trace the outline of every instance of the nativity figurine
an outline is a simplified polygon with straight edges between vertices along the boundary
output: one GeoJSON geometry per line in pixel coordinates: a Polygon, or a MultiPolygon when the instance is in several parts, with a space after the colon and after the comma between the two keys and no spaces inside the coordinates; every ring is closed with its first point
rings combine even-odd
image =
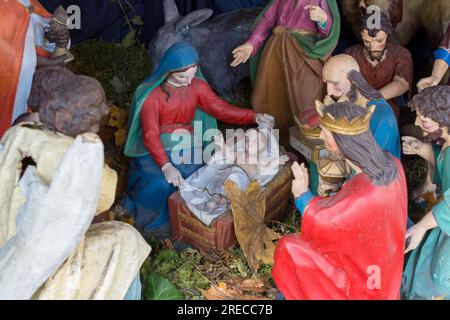
{"type": "Polygon", "coordinates": [[[352,56],[358,63],[362,74],[371,87],[379,91],[385,100],[388,101],[393,109],[397,119],[399,118],[400,108],[406,105],[403,95],[408,92],[412,84],[413,78],[413,62],[410,52],[404,47],[398,44],[393,43],[394,30],[389,19],[385,13],[380,12],[380,28],[372,27],[373,19],[372,15],[367,13],[362,19],[360,31],[360,37],[363,43],[355,45],[347,49],[345,53],[352,56]]]}
{"type": "Polygon", "coordinates": [[[276,0],[269,3],[255,22],[255,27],[249,39],[242,45],[232,51],[234,59],[230,66],[235,67],[251,59],[251,75],[253,86],[251,103],[256,112],[265,112],[274,116],[280,132],[280,141],[282,145],[288,145],[289,127],[296,125],[299,115],[306,110],[314,107],[314,101],[323,99],[322,64],[329,57],[337,44],[340,33],[340,16],[336,0],[276,0]]]}
{"type": "Polygon", "coordinates": [[[295,162],[292,168],[295,178],[292,184],[292,192],[295,198],[295,203],[302,216],[301,233],[284,236],[278,241],[274,256],[275,262],[272,273],[276,285],[286,299],[307,300],[395,300],[400,298],[400,289],[403,267],[403,253],[405,240],[407,209],[408,202],[406,181],[401,161],[383,150],[376,141],[370,129],[370,119],[375,106],[366,109],[349,102],[340,102],[319,108],[321,135],[325,146],[334,159],[345,160],[353,170],[353,174],[336,194],[328,197],[314,197],[308,187],[309,179],[306,167],[295,162]]]}
{"type": "Polygon", "coordinates": [[[211,137],[217,135],[217,119],[227,123],[245,124],[258,123],[274,127],[273,118],[266,114],[257,114],[252,110],[239,108],[219,98],[201,76],[198,52],[188,43],[176,43],[167,50],[154,73],[138,87],[133,100],[127,140],[124,154],[132,159],[129,167],[125,197],[119,205],[126,216],[134,217],[135,225],[144,233],[151,233],[157,237],[165,237],[170,233],[168,198],[185,179],[204,165],[202,151],[205,144],[204,137],[207,132],[212,133],[211,137]]]}
{"type": "Polygon", "coordinates": [[[150,247],[135,228],[124,223],[114,222],[91,224],[95,215],[108,210],[114,202],[117,179],[117,173],[104,164],[103,144],[95,133],[100,129],[102,120],[108,113],[103,89],[98,81],[84,76],[77,76],[61,67],[41,68],[36,74],[30,99],[39,114],[27,114],[22,120],[31,122],[21,123],[9,129],[0,142],[0,176],[2,183],[2,192],[0,196],[0,297],[6,299],[141,299],[140,268],[150,252],[150,247]]]}
{"type": "Polygon", "coordinates": [[[406,155],[417,155],[423,158],[437,169],[433,182],[438,186],[441,194],[440,201],[416,224],[406,231],[407,245],[405,253],[411,252],[406,264],[403,276],[402,295],[404,299],[421,300],[439,299],[446,300],[450,299],[450,284],[448,280],[450,276],[450,242],[449,238],[450,228],[450,151],[449,147],[450,141],[449,129],[450,125],[450,86],[440,85],[424,89],[409,102],[409,107],[417,113],[416,123],[423,131],[425,137],[423,141],[407,136],[403,137],[403,150],[406,155]],[[441,148],[437,144],[431,145],[437,139],[442,139],[446,142],[441,148]]]}
{"type": "MultiPolygon", "coordinates": [[[[37,67],[64,64],[68,56],[68,51],[61,55],[51,55],[55,50],[55,44],[49,42],[46,38],[46,32],[59,39],[58,43],[65,43],[70,44],[66,25],[58,25],[59,32],[52,27],[51,22],[54,17],[36,0],[13,0],[9,1],[1,0],[0,5],[0,59],[2,63],[0,70],[0,103],[1,107],[0,118],[0,138],[18,117],[27,111],[27,102],[31,89],[34,72],[37,67]],[[61,32],[65,32],[65,37],[58,36],[61,32]]],[[[62,15],[57,13],[56,18],[62,15]]],[[[62,21],[63,24],[68,22],[62,21]]]]}
{"type": "MultiPolygon", "coordinates": [[[[365,109],[374,105],[375,109],[370,121],[370,129],[376,141],[382,149],[388,152],[399,159],[401,155],[400,136],[396,119],[393,110],[380,93],[368,84],[361,73],[360,67],[355,59],[348,55],[342,54],[331,57],[325,64],[323,68],[323,79],[327,88],[327,95],[322,104],[326,105],[338,102],[349,101],[365,109]]],[[[320,188],[323,195],[329,189],[335,192],[334,188],[325,187],[321,184],[327,184],[327,179],[321,179],[330,175],[326,172],[330,167],[330,158],[322,141],[319,137],[320,133],[319,118],[318,113],[314,113],[303,122],[310,127],[303,126],[297,135],[291,135],[291,141],[295,142],[294,146],[307,156],[312,153],[314,157],[308,157],[311,171],[311,190],[315,195],[320,188]],[[315,149],[308,148],[309,145],[313,145],[315,149]]],[[[345,166],[335,163],[339,170],[333,170],[341,173],[341,178],[345,177],[347,173],[345,166]]],[[[339,174],[335,174],[330,177],[335,180],[339,178],[339,174]]]]}

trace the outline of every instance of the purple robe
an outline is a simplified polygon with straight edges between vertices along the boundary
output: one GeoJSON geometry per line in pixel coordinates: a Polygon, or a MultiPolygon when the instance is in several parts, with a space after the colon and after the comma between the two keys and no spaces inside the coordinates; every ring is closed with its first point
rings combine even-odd
{"type": "Polygon", "coordinates": [[[257,53],[264,42],[269,36],[272,29],[277,26],[283,26],[288,29],[299,29],[316,32],[323,37],[327,37],[329,34],[333,25],[332,16],[328,7],[327,0],[274,0],[273,4],[267,10],[257,25],[248,41],[254,47],[253,54],[257,53]],[[303,9],[309,5],[317,5],[325,11],[328,17],[325,29],[323,29],[315,22],[310,19],[309,10],[303,9]]]}

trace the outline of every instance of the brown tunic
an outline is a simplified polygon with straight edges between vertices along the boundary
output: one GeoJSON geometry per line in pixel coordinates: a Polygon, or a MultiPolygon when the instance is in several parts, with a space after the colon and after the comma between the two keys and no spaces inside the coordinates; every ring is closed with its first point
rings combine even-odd
{"type": "MultiPolygon", "coordinates": [[[[377,90],[381,89],[393,81],[396,75],[406,80],[411,84],[413,80],[413,62],[410,52],[405,48],[399,45],[393,44],[387,44],[387,51],[385,59],[376,66],[372,66],[365,56],[364,53],[364,46],[360,44],[348,48],[345,52],[353,57],[359,64],[362,74],[371,86],[377,90]]],[[[400,110],[398,105],[391,99],[389,102],[393,108],[397,118],[400,110]]]]}
{"type": "Polygon", "coordinates": [[[440,45],[440,47],[444,48],[445,49],[450,50],[450,23],[447,28],[446,32],[442,41],[440,45]]]}
{"type": "Polygon", "coordinates": [[[291,33],[281,25],[273,29],[273,33],[266,43],[257,68],[257,73],[252,94],[252,104],[256,112],[267,113],[275,117],[276,121],[276,126],[280,131],[280,142],[284,147],[289,147],[289,128],[296,124],[294,117],[299,118],[300,114],[310,108],[314,108],[315,100],[322,100],[324,96],[324,85],[321,76],[323,63],[317,59],[309,59],[291,33]]]}

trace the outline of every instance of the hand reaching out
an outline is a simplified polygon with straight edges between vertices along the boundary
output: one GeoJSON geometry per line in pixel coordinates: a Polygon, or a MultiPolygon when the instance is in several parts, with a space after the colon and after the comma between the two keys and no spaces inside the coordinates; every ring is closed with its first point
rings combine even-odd
{"type": "Polygon", "coordinates": [[[234,60],[231,64],[231,67],[236,67],[241,64],[247,62],[253,52],[253,46],[249,43],[248,42],[234,49],[232,52],[234,60]]]}
{"type": "Polygon", "coordinates": [[[441,79],[438,78],[434,76],[429,76],[431,77],[424,78],[419,81],[417,85],[418,90],[419,92],[429,87],[435,86],[439,84],[441,80],[441,79]]]}
{"type": "Polygon", "coordinates": [[[327,14],[326,13],[323,9],[316,5],[308,5],[304,7],[306,8],[304,9],[309,10],[310,19],[315,22],[320,23],[322,24],[327,22],[328,18],[327,14]]]}
{"type": "Polygon", "coordinates": [[[294,175],[294,179],[292,183],[292,192],[295,198],[296,198],[308,191],[309,181],[309,176],[308,171],[303,163],[300,165],[296,162],[295,161],[291,168],[294,175]]]}

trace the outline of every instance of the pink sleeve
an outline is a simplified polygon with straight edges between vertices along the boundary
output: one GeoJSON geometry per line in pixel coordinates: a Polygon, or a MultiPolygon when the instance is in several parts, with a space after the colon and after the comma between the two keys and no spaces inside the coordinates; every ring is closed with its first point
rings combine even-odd
{"type": "Polygon", "coordinates": [[[325,29],[322,29],[319,25],[318,27],[319,33],[324,37],[328,37],[330,33],[333,23],[333,18],[329,9],[328,5],[327,0],[320,0],[319,6],[326,12],[328,19],[327,18],[327,23],[325,29]]]}
{"type": "Polygon", "coordinates": [[[281,0],[275,0],[273,4],[267,10],[261,18],[260,22],[256,26],[251,35],[251,36],[247,42],[253,46],[253,51],[252,55],[256,55],[256,54],[264,42],[270,34],[271,30],[277,22],[278,18],[278,5],[281,0]]]}

